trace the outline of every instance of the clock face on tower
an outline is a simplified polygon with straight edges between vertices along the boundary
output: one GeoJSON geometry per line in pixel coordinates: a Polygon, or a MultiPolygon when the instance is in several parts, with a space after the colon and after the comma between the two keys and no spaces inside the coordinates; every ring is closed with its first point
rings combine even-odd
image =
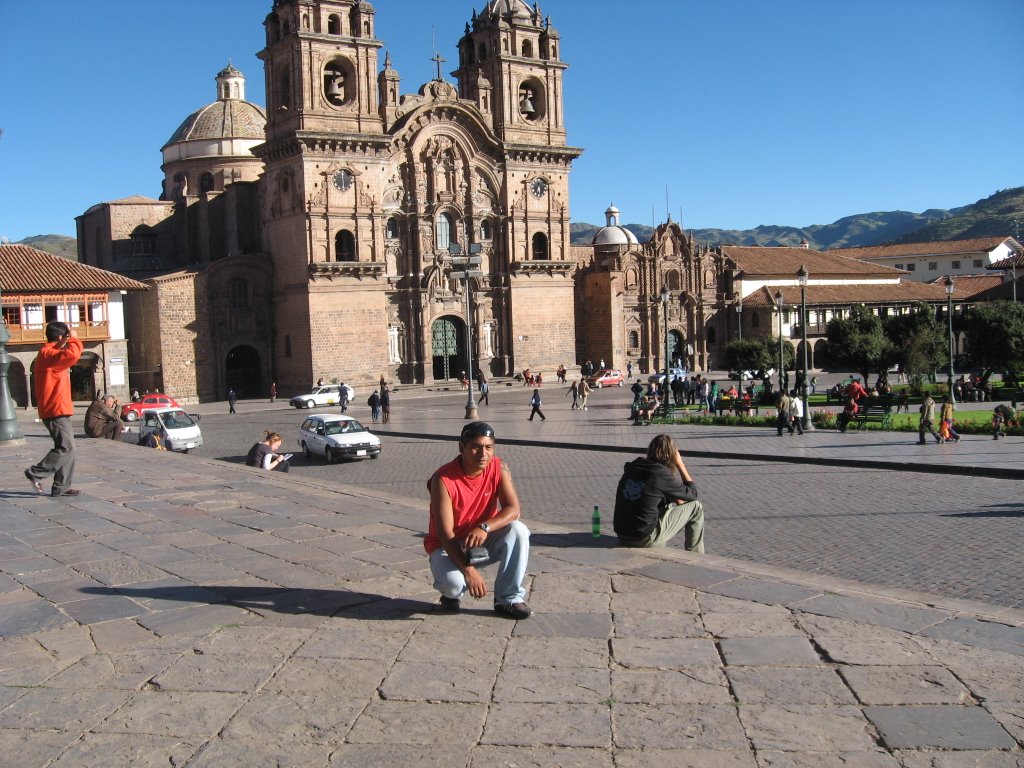
{"type": "Polygon", "coordinates": [[[531,193],[536,198],[540,198],[544,196],[548,189],[548,184],[546,180],[542,178],[536,178],[531,185],[531,193]]]}
{"type": "Polygon", "coordinates": [[[347,170],[343,169],[336,172],[333,177],[333,184],[338,191],[346,191],[351,188],[353,181],[352,173],[347,170]]]}

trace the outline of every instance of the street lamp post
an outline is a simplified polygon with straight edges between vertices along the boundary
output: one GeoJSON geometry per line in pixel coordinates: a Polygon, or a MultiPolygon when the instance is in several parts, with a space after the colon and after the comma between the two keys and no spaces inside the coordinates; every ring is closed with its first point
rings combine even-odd
{"type": "Polygon", "coordinates": [[[774,296],[778,314],[779,353],[779,360],[778,373],[780,392],[783,388],[783,376],[784,368],[783,345],[783,295],[780,288],[774,296]]]}
{"type": "Polygon", "coordinates": [[[669,399],[668,394],[670,389],[669,374],[669,364],[670,346],[668,309],[670,297],[670,293],[666,285],[663,287],[660,293],[660,297],[663,307],[665,346],[665,355],[664,359],[665,371],[663,390],[663,405],[664,415],[667,420],[669,414],[669,399]]]}
{"type": "MultiPolygon", "coordinates": [[[[737,340],[742,342],[742,296],[739,292],[735,292],[735,310],[737,314],[737,340]]],[[[743,364],[738,364],[739,374],[739,388],[740,394],[742,397],[744,377],[743,364]]]]}
{"type": "Polygon", "coordinates": [[[948,389],[951,400],[955,403],[954,382],[954,342],[952,316],[953,311],[952,296],[955,289],[955,283],[951,276],[947,276],[944,282],[945,290],[947,294],[948,345],[948,353],[949,357],[948,368],[948,389]]]}
{"type": "Polygon", "coordinates": [[[806,291],[808,279],[808,272],[803,264],[797,274],[801,289],[801,331],[803,351],[801,393],[803,404],[802,426],[804,431],[813,431],[814,427],[810,415],[810,410],[808,398],[808,353],[807,330],[806,291]]]}
{"type": "Polygon", "coordinates": [[[460,243],[453,242],[448,246],[453,270],[450,274],[451,278],[463,280],[466,300],[466,344],[468,389],[465,410],[465,419],[474,420],[478,417],[477,404],[474,398],[473,352],[472,335],[473,324],[472,317],[472,278],[484,276],[481,269],[482,259],[480,255],[482,248],[480,244],[469,244],[469,256],[463,256],[460,243]]]}
{"type": "Polygon", "coordinates": [[[6,323],[0,309],[0,442],[17,440],[22,438],[18,425],[13,401],[8,386],[8,370],[12,361],[6,350],[6,345],[10,338],[6,323]]]}

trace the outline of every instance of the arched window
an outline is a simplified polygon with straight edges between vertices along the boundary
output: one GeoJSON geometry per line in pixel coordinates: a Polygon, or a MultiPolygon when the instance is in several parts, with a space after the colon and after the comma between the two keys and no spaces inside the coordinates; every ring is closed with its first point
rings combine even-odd
{"type": "Polygon", "coordinates": [[[533,260],[545,260],[549,259],[548,242],[546,235],[542,233],[536,233],[532,239],[532,256],[533,260]]]}
{"type": "Polygon", "coordinates": [[[487,48],[486,44],[480,44],[478,48],[478,59],[482,61],[487,58],[487,48]]]}
{"type": "Polygon", "coordinates": [[[558,56],[557,55],[557,46],[552,45],[554,46],[551,46],[551,59],[557,60],[558,56]]]}
{"type": "Polygon", "coordinates": [[[348,230],[342,230],[337,233],[335,240],[335,255],[337,261],[356,261],[355,239],[353,233],[348,230]]]}
{"type": "Polygon", "coordinates": [[[336,14],[331,14],[328,18],[328,34],[333,35],[341,35],[342,33],[340,17],[336,14]]]}
{"type": "Polygon", "coordinates": [[[532,41],[527,40],[522,43],[522,57],[533,58],[533,50],[532,41]]]}
{"type": "Polygon", "coordinates": [[[200,192],[209,192],[213,191],[215,185],[213,173],[205,172],[200,179],[200,192]]]}
{"type": "Polygon", "coordinates": [[[276,15],[271,15],[268,21],[268,33],[270,44],[277,43],[280,38],[280,22],[276,15]]]}
{"type": "Polygon", "coordinates": [[[640,345],[639,342],[639,333],[634,330],[628,332],[628,339],[627,346],[631,349],[638,349],[640,345]]]}
{"type": "Polygon", "coordinates": [[[679,291],[679,273],[675,270],[669,270],[665,276],[665,284],[670,291],[679,291]]]}
{"type": "Polygon", "coordinates": [[[451,216],[445,212],[438,215],[436,222],[436,231],[435,244],[438,250],[447,250],[452,241],[453,222],[451,216]]]}
{"type": "Polygon", "coordinates": [[[250,305],[251,291],[249,282],[244,278],[239,277],[233,279],[230,284],[230,304],[233,309],[248,309],[250,305]]]}
{"type": "Polygon", "coordinates": [[[483,241],[489,241],[493,238],[491,221],[488,219],[483,219],[480,224],[480,239],[483,241]]]}
{"type": "Polygon", "coordinates": [[[290,70],[284,69],[279,78],[279,106],[290,108],[292,101],[290,70]]]}
{"type": "Polygon", "coordinates": [[[387,220],[386,229],[386,239],[398,239],[400,236],[400,228],[399,223],[396,218],[392,217],[387,220]]]}

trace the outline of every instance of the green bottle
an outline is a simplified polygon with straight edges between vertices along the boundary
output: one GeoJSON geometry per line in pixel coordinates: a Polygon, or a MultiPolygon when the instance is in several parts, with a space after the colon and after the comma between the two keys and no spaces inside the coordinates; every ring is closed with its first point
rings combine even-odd
{"type": "Polygon", "coordinates": [[[592,521],[592,536],[595,538],[600,538],[601,534],[601,523],[599,509],[597,505],[593,506],[592,521]]]}

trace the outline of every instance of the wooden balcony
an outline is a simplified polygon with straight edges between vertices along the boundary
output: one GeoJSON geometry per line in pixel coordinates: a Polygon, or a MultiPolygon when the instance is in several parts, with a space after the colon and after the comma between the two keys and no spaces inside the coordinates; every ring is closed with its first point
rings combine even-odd
{"type": "MultiPolygon", "coordinates": [[[[16,325],[8,324],[7,329],[10,336],[9,345],[28,344],[46,344],[45,331],[45,324],[38,324],[16,325]]],[[[109,339],[109,322],[90,322],[68,323],[75,335],[84,341],[104,341],[109,339]]]]}

